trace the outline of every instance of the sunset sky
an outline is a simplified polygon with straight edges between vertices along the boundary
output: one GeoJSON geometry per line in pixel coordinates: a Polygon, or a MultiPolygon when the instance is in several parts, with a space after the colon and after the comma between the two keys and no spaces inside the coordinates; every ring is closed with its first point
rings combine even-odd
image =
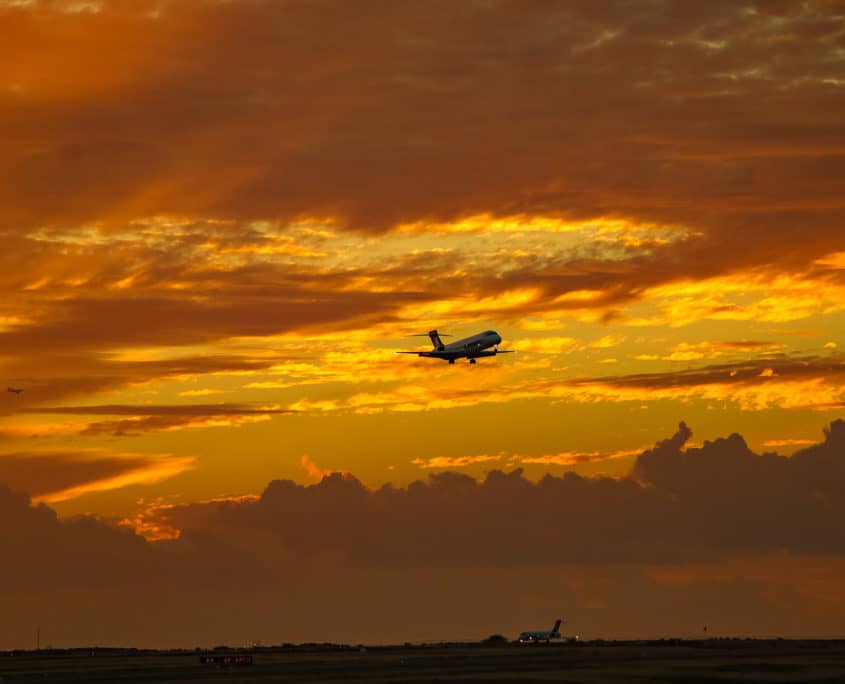
{"type": "Polygon", "coordinates": [[[559,613],[583,636],[640,637],[711,634],[845,636],[845,125],[845,2],[613,0],[0,0],[0,484],[0,595],[5,603],[0,648],[30,647],[39,624],[52,644],[192,645],[251,641],[392,641],[474,637],[548,627],[559,613]],[[459,337],[494,328],[514,354],[456,365],[392,352],[428,348],[431,328],[459,337]]]}

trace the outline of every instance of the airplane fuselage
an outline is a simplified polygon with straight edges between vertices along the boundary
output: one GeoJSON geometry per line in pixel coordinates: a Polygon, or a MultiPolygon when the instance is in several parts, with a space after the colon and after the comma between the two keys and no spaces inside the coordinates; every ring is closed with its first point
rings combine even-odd
{"type": "Polygon", "coordinates": [[[550,630],[524,631],[519,634],[518,640],[522,643],[537,643],[543,641],[548,643],[553,639],[560,639],[561,636],[558,630],[563,620],[559,618],[555,622],[553,628],[550,630]]]}
{"type": "Polygon", "coordinates": [[[488,330],[447,344],[443,343],[440,333],[436,329],[428,332],[427,336],[431,339],[433,349],[425,351],[401,351],[395,353],[402,354],[413,354],[421,357],[442,359],[453,365],[456,359],[467,358],[470,364],[475,364],[477,358],[495,356],[501,353],[513,353],[513,350],[499,350],[498,346],[503,339],[495,330],[488,330]]]}
{"type": "Polygon", "coordinates": [[[524,643],[529,642],[538,642],[543,641],[548,642],[553,639],[560,639],[561,637],[560,633],[556,631],[529,631],[529,632],[521,632],[518,638],[520,642],[524,643]]]}
{"type": "Polygon", "coordinates": [[[442,359],[453,363],[455,359],[464,358],[473,359],[481,357],[495,356],[498,351],[494,348],[503,341],[501,337],[496,331],[488,330],[448,344],[435,344],[435,348],[426,352],[419,352],[419,356],[442,359]]]}

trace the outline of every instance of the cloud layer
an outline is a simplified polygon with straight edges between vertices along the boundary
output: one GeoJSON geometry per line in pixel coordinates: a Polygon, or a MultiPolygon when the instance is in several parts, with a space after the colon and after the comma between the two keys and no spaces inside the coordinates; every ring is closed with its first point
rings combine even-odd
{"type": "Polygon", "coordinates": [[[349,475],[332,474],[314,486],[301,486],[289,481],[273,481],[258,500],[232,504],[191,505],[163,509],[164,521],[192,534],[194,515],[203,521],[199,531],[220,527],[235,535],[239,529],[265,531],[282,549],[309,554],[328,549],[352,564],[491,566],[572,562],[645,562],[663,560],[686,560],[734,551],[845,554],[845,538],[837,528],[837,520],[845,505],[845,422],[837,420],[826,430],[825,441],[787,458],[773,454],[754,454],[737,433],[696,448],[683,449],[692,432],[682,423],[677,434],[638,456],[630,479],[584,478],[571,472],[562,477],[546,476],[535,483],[524,478],[521,471],[492,470],[482,482],[456,472],[439,472],[399,490],[388,485],[371,492],[349,475]],[[290,520],[309,521],[291,527],[290,520]]]}
{"type": "MultiPolygon", "coordinates": [[[[837,419],[825,431],[824,441],[788,457],[752,453],[738,434],[693,448],[684,447],[692,432],[683,423],[675,435],[640,454],[628,479],[586,478],[573,474],[530,482],[519,472],[491,471],[482,482],[454,472],[436,473],[401,490],[388,486],[369,491],[351,475],[331,474],[309,487],[282,480],[271,482],[260,497],[149,508],[144,529],[171,526],[182,530],[175,541],[149,542],[127,530],[118,530],[92,518],[60,522],[48,507],[31,505],[24,496],[0,489],[0,504],[5,512],[0,533],[7,547],[17,549],[0,571],[4,592],[38,597],[91,592],[99,604],[104,595],[134,597],[159,594],[171,597],[157,608],[160,644],[191,638],[172,625],[194,625],[196,640],[212,638],[213,630],[199,628],[188,614],[203,596],[215,596],[215,606],[242,599],[243,613],[225,633],[234,634],[250,621],[267,629],[259,598],[269,592],[273,605],[296,605],[310,615],[300,602],[302,590],[319,592],[321,601],[339,601],[331,616],[349,624],[343,634],[382,634],[365,615],[343,612],[357,602],[342,598],[358,582],[371,591],[371,580],[381,578],[404,595],[413,588],[399,580],[426,572],[444,581],[447,595],[470,574],[480,575],[485,592],[496,582],[508,611],[526,591],[525,575],[547,578],[546,601],[567,599],[586,613],[588,603],[622,596],[622,607],[636,599],[626,592],[642,590],[661,602],[678,589],[708,594],[711,584],[723,585],[752,566],[758,571],[743,590],[746,604],[780,583],[759,573],[760,558],[792,569],[815,583],[800,590],[809,597],[801,609],[832,629],[845,596],[839,590],[817,601],[828,581],[816,571],[820,562],[845,565],[845,542],[840,523],[845,507],[845,422],[837,419]],[[629,587],[618,586],[620,572],[632,577],[629,587]]],[[[724,600],[735,595],[731,587],[719,601],[723,624],[750,625],[761,634],[768,628],[765,622],[738,616],[724,600]]],[[[665,627],[695,618],[679,610],[655,622],[665,627]]],[[[368,596],[376,616],[386,616],[383,591],[368,596]]],[[[300,633],[314,634],[321,623],[306,615],[300,633]]],[[[293,634],[297,625],[288,623],[278,631],[293,634]]],[[[421,590],[434,592],[434,586],[424,579],[421,590]]],[[[437,630],[437,622],[425,622],[424,629],[437,630]]],[[[123,624],[117,633],[128,635],[133,631],[123,624]]],[[[79,644],[90,631],[73,638],[79,644]]],[[[768,612],[782,609],[777,600],[768,612]]]]}
{"type": "MultiPolygon", "coordinates": [[[[712,3],[694,10],[681,3],[644,5],[633,12],[626,3],[548,4],[527,9],[511,1],[466,7],[409,0],[362,12],[337,2],[102,2],[91,12],[64,12],[73,2],[14,5],[2,10],[6,88],[0,115],[9,136],[4,147],[8,223],[37,225],[173,213],[243,218],[333,216],[361,229],[378,229],[419,219],[446,219],[487,211],[502,214],[564,210],[582,214],[635,213],[687,218],[700,213],[699,201],[745,225],[753,215],[812,211],[821,217],[843,209],[831,179],[841,169],[841,20],[835,4],[712,3]],[[51,51],[35,55],[25,48],[50,38],[51,51]]],[[[724,239],[732,231],[713,228],[724,239]]]]}

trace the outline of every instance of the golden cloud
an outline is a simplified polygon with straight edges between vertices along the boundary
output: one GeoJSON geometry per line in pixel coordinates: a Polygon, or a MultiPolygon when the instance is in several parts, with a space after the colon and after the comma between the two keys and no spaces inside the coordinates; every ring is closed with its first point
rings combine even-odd
{"type": "Polygon", "coordinates": [[[498,461],[503,458],[503,454],[495,455],[480,454],[482,455],[449,457],[443,456],[439,457],[421,458],[416,458],[410,462],[424,469],[438,469],[459,468],[484,463],[498,461]]]}
{"type": "Polygon", "coordinates": [[[560,354],[570,352],[580,347],[579,343],[575,338],[569,337],[558,336],[556,337],[532,338],[521,339],[509,346],[517,351],[547,354],[560,354]]]}
{"type": "MultiPolygon", "coordinates": [[[[473,406],[490,403],[505,403],[518,400],[543,398],[581,403],[672,400],[679,401],[703,400],[729,403],[742,410],[764,410],[772,407],[829,410],[845,405],[845,369],[840,359],[807,357],[791,359],[762,359],[670,372],[554,380],[544,379],[503,381],[499,374],[492,375],[472,388],[463,387],[459,379],[444,383],[436,380],[436,390],[424,385],[405,385],[379,392],[359,392],[345,399],[319,400],[301,400],[289,405],[290,410],[313,412],[353,411],[359,413],[378,413],[386,411],[412,412],[473,406]]],[[[616,358],[599,361],[617,363],[616,358]]]]}
{"type": "Polygon", "coordinates": [[[639,449],[619,450],[611,452],[581,452],[569,451],[532,457],[519,457],[519,462],[525,464],[557,465],[564,466],[570,466],[629,457],[641,453],[643,449],[639,449]]]}

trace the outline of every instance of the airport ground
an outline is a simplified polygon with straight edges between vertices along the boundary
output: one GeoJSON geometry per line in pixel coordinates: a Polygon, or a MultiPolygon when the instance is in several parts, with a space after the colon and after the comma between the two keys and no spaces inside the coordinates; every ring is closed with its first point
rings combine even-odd
{"type": "Polygon", "coordinates": [[[45,652],[26,651],[0,653],[0,680],[3,684],[23,682],[115,682],[128,683],[224,682],[241,683],[264,682],[497,682],[578,682],[582,683],[607,682],[743,682],[845,682],[845,641],[817,641],[720,639],[700,641],[584,642],[573,644],[530,645],[503,644],[499,646],[452,644],[374,647],[311,645],[229,651],[139,651],[128,649],[79,649],[45,652]],[[201,662],[202,655],[223,656],[236,653],[252,656],[252,664],[223,665],[201,662]]]}

